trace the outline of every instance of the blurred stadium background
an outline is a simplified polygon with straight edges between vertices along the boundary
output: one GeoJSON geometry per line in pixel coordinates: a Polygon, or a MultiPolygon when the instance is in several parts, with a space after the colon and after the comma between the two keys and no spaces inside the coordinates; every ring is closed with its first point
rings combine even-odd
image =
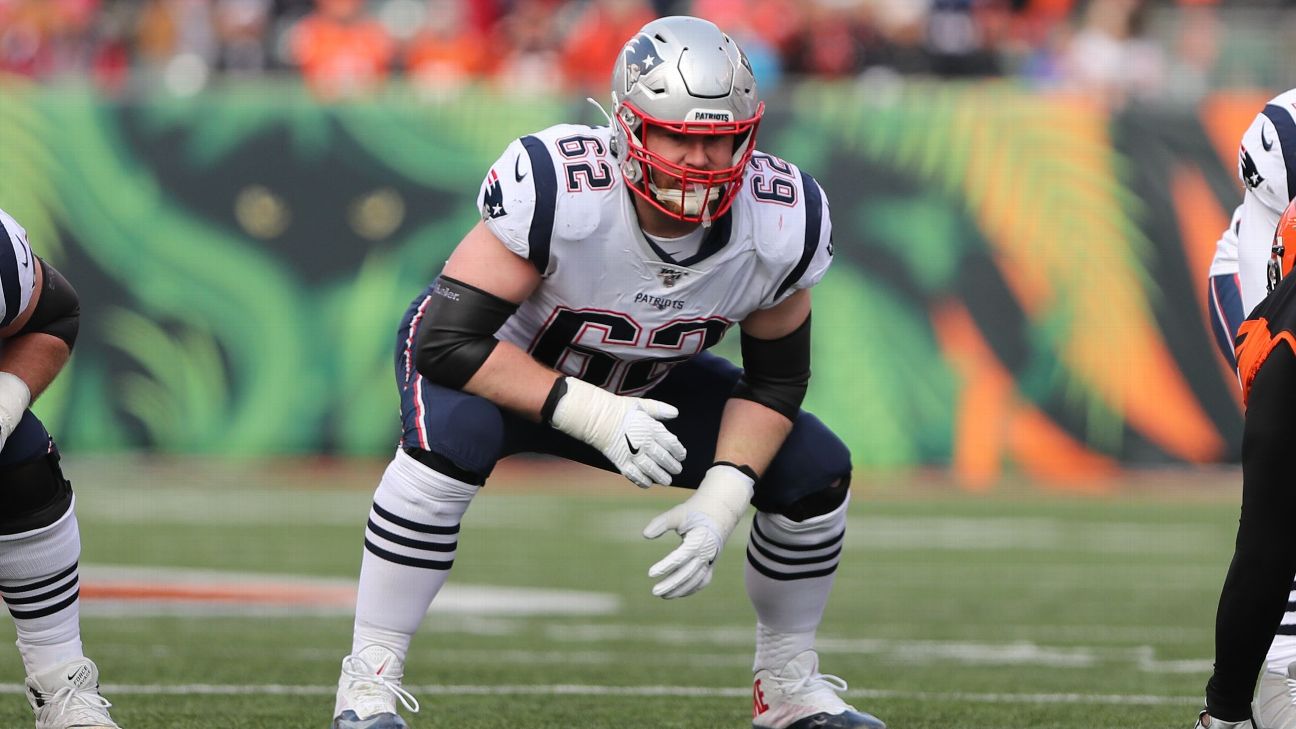
{"type": "MultiPolygon", "coordinates": [[[[808,168],[833,203],[837,265],[816,292],[815,379],[807,405],[847,439],[858,467],[850,549],[824,631],[826,668],[850,678],[856,699],[899,727],[1166,727],[1187,725],[1209,670],[1213,610],[1235,529],[1241,416],[1235,381],[1215,349],[1205,314],[1206,267],[1239,194],[1236,141],[1266,99],[1291,86],[1296,13],[1290,1],[995,0],[0,0],[0,203],[81,292],[84,326],[72,364],[35,408],[60,441],[78,496],[84,543],[85,636],[124,727],[324,727],[347,636],[367,498],[398,435],[390,340],[401,313],[474,220],[477,185],[509,139],[561,121],[601,122],[586,96],[606,101],[611,59],[631,33],[656,14],[692,13],[716,20],[750,53],[769,107],[758,146],[808,168]]],[[[503,470],[467,516],[453,600],[425,626],[408,673],[427,705],[415,727],[742,727],[746,713],[751,614],[740,587],[740,550],[730,549],[715,585],[683,605],[653,602],[644,573],[660,547],[637,543],[640,526],[675,493],[643,494],[596,472],[522,458],[503,470]]],[[[0,726],[27,726],[17,655],[0,651],[0,726]]]]}

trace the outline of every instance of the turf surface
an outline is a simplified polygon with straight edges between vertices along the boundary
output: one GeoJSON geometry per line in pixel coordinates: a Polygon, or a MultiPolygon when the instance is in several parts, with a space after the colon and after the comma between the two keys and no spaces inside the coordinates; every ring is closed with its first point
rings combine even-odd
{"type": "MultiPolygon", "coordinates": [[[[1064,495],[1011,484],[978,496],[929,485],[922,477],[862,476],[851,510],[850,532],[832,603],[820,633],[823,668],[850,681],[852,702],[879,715],[894,729],[1190,727],[1210,666],[1214,609],[1236,526],[1238,491],[1235,472],[1225,471],[1183,483],[1174,474],[1128,479],[1106,495],[1064,495]]],[[[646,570],[670,545],[642,540],[637,533],[653,515],[680,498],[668,490],[645,492],[592,472],[513,466],[492,482],[466,515],[452,584],[595,591],[617,598],[620,607],[604,615],[498,616],[488,611],[431,615],[415,642],[405,681],[424,705],[410,720],[414,729],[556,728],[691,729],[749,726],[752,613],[742,587],[743,526],[726,551],[710,588],[684,601],[651,598],[646,570]]],[[[72,460],[67,465],[77,489],[86,571],[105,566],[181,567],[350,580],[357,574],[367,498],[383,464],[350,462],[280,465],[72,460]]],[[[328,727],[339,660],[349,647],[350,617],[342,610],[278,610],[252,615],[182,607],[163,617],[86,600],[82,622],[87,651],[99,664],[115,716],[125,729],[328,727]]],[[[32,726],[20,689],[22,670],[14,650],[0,657],[0,728],[32,726]]],[[[6,620],[0,638],[12,642],[12,628],[6,620]]]]}

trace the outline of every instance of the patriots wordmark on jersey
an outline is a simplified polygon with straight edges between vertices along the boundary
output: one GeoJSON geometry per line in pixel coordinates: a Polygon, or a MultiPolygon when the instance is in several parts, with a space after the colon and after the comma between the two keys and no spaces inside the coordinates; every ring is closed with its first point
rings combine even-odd
{"type": "Polygon", "coordinates": [[[754,154],[732,208],[706,229],[696,253],[674,256],[643,234],[630,196],[610,154],[611,129],[561,124],[512,142],[486,176],[479,199],[485,225],[514,253],[529,260],[543,277],[540,285],[498,332],[498,336],[527,350],[541,363],[619,394],[641,394],[660,381],[674,365],[718,343],[730,326],[756,310],[775,306],[797,290],[809,288],[823,277],[832,259],[830,219],[826,196],[813,178],[786,161],[758,152],[754,154]]]}
{"type": "Polygon", "coordinates": [[[35,260],[28,242],[25,229],[12,217],[0,209],[0,329],[9,326],[17,316],[27,308],[34,290],[35,282],[35,260]]]}

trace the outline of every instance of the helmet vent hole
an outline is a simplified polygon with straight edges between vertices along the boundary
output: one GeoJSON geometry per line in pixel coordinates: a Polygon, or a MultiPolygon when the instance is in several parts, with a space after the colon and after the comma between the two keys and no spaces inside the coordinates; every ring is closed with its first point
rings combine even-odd
{"type": "Polygon", "coordinates": [[[664,44],[668,41],[659,33],[654,36],[655,40],[656,40],[664,44]]]}

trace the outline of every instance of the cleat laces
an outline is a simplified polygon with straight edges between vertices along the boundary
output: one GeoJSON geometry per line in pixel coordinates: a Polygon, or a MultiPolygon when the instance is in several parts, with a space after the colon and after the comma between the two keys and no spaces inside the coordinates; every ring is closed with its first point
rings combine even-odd
{"type": "Polygon", "coordinates": [[[58,708],[53,711],[53,718],[65,718],[78,722],[93,722],[92,726],[106,726],[117,727],[106,710],[113,705],[95,690],[69,686],[65,686],[52,693],[36,691],[39,697],[48,709],[58,708]]]}
{"type": "Polygon", "coordinates": [[[390,703],[392,695],[410,712],[419,713],[420,705],[416,698],[399,684],[397,680],[378,674],[377,670],[362,658],[352,655],[345,658],[342,663],[341,674],[351,680],[348,689],[351,698],[358,707],[365,707],[366,712],[356,712],[363,716],[374,713],[383,713],[390,703]],[[372,706],[381,707],[377,712],[367,710],[372,706]]]}
{"type": "Polygon", "coordinates": [[[848,684],[843,678],[834,675],[812,672],[798,678],[790,680],[783,679],[788,694],[800,697],[805,696],[821,697],[829,704],[842,707],[846,706],[839,694],[848,690],[848,684]]]}

